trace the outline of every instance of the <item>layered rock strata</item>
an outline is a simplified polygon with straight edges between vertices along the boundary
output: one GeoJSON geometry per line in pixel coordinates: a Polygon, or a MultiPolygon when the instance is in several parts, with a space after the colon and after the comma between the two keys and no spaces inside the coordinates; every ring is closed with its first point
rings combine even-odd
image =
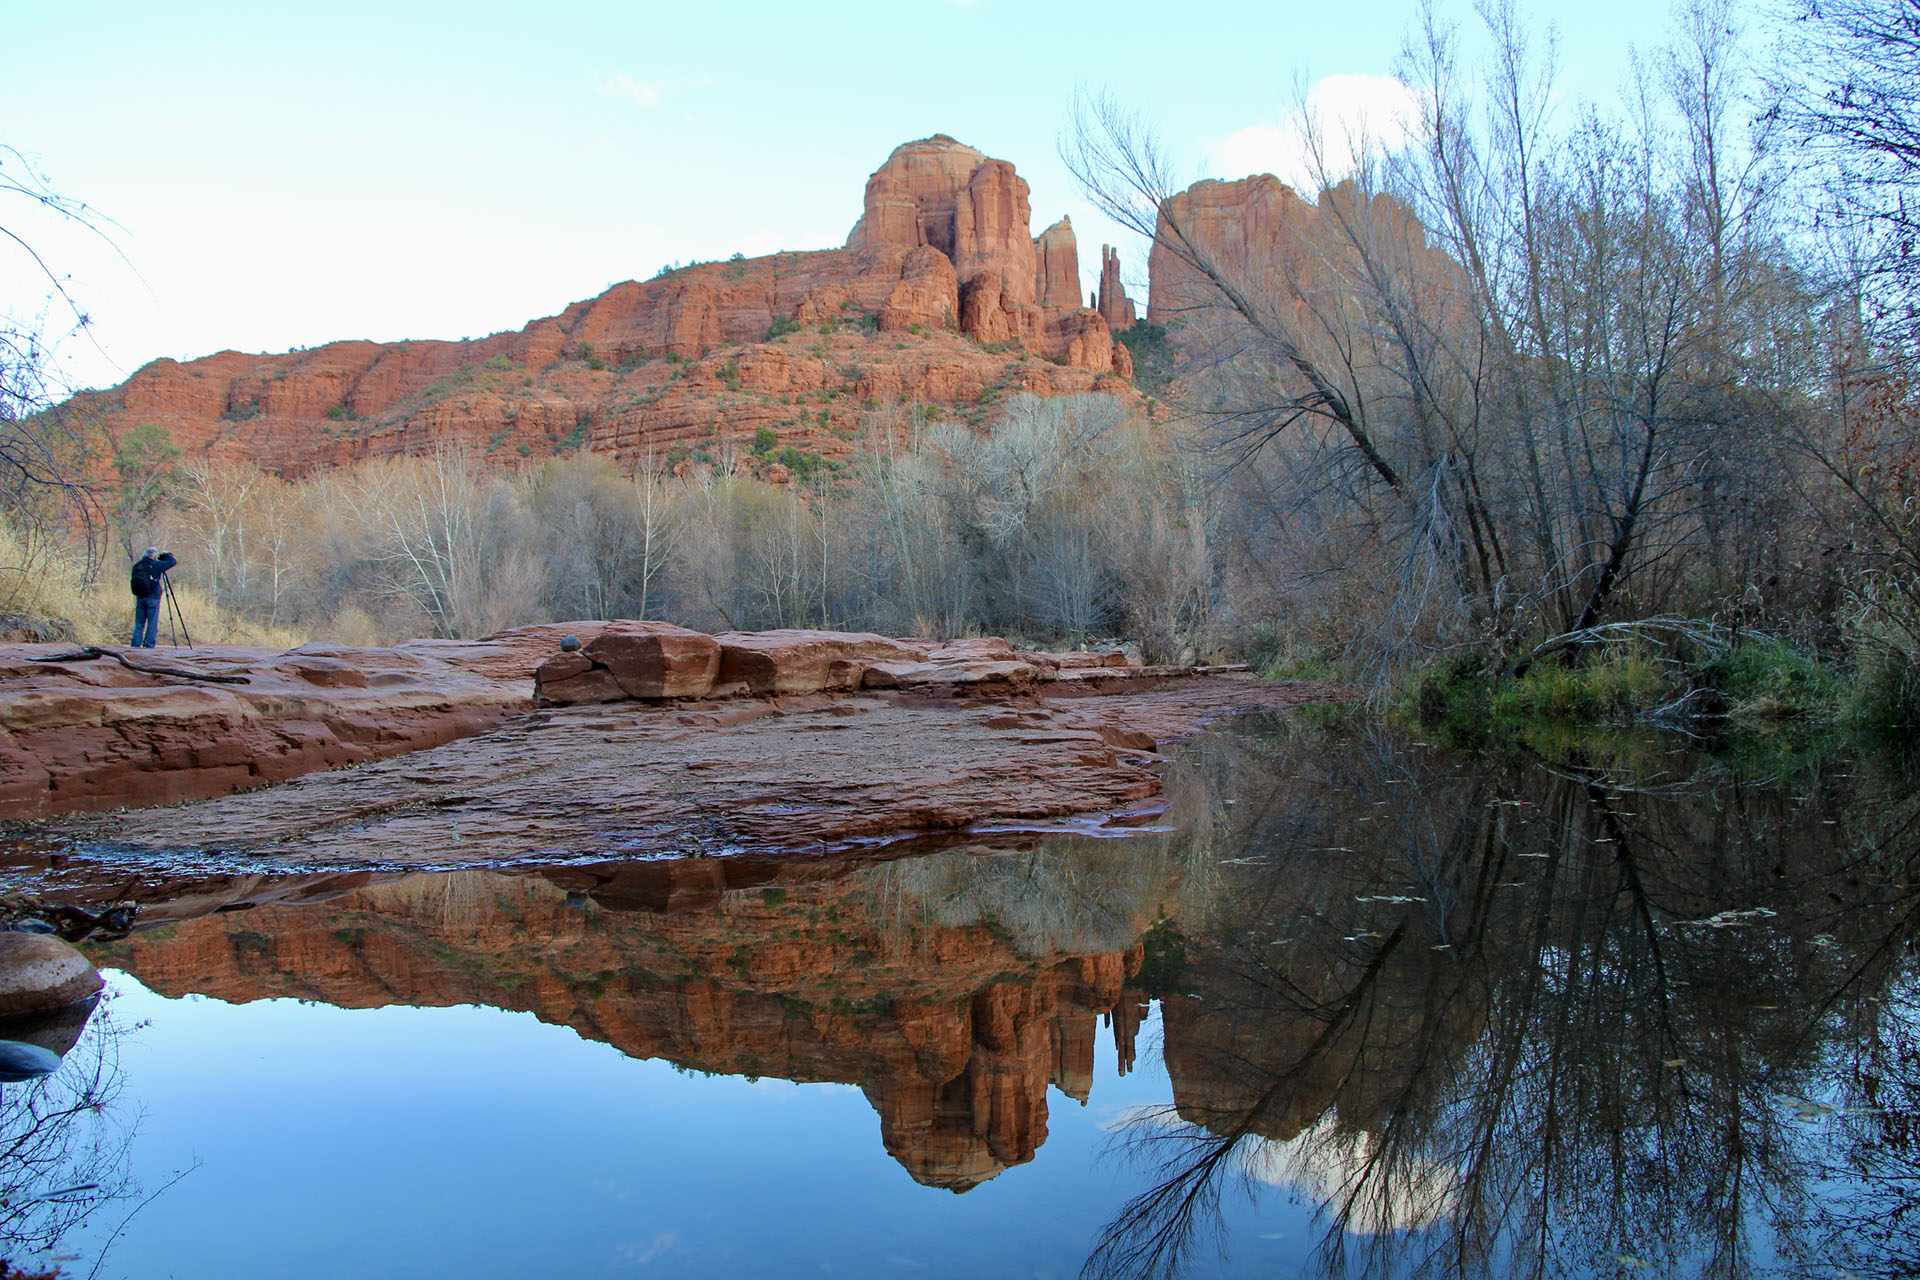
{"type": "Polygon", "coordinates": [[[530,671],[575,624],[522,628],[475,642],[415,641],[385,650],[312,643],[289,651],[211,645],[190,651],[130,650],[120,654],[51,645],[0,646],[0,817],[23,818],[132,805],[168,804],[278,782],[310,772],[373,761],[432,747],[483,731],[529,708],[530,671]]]}
{"type": "Polygon", "coordinates": [[[111,391],[83,394],[76,402],[113,442],[143,423],[165,428],[189,458],[244,459],[287,475],[459,442],[509,463],[581,447],[616,456],[628,469],[733,454],[750,467],[758,431],[828,459],[849,458],[860,431],[886,407],[914,401],[962,410],[992,391],[1021,390],[1045,395],[1102,389],[1131,394],[1116,369],[1108,321],[1081,305],[1073,229],[1064,219],[1033,238],[1027,185],[1010,165],[942,135],[903,145],[869,178],[861,215],[844,247],[695,265],[619,285],[515,332],[462,341],[342,342],[276,355],[225,352],[188,362],[157,360],[111,391]]]}
{"type": "Polygon", "coordinates": [[[871,634],[800,630],[725,633],[712,637],[666,624],[615,622],[578,651],[551,656],[535,670],[535,701],[542,706],[755,695],[791,695],[876,689],[1001,695],[1056,683],[1064,693],[1075,687],[1106,691],[1121,683],[1243,672],[1245,667],[1139,666],[1120,653],[1061,653],[1018,651],[998,637],[933,644],[892,639],[871,634]]]}

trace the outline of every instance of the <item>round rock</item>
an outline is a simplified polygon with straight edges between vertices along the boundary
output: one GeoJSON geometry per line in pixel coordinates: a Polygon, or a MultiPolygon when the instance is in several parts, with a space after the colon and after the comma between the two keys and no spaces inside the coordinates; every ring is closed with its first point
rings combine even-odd
{"type": "Polygon", "coordinates": [[[91,996],[103,986],[101,976],[79,951],[57,937],[39,934],[10,932],[0,933],[0,1018],[54,1009],[91,996]]]}
{"type": "Polygon", "coordinates": [[[578,635],[567,635],[560,640],[560,648],[562,652],[570,653],[582,648],[582,643],[578,635]]]}

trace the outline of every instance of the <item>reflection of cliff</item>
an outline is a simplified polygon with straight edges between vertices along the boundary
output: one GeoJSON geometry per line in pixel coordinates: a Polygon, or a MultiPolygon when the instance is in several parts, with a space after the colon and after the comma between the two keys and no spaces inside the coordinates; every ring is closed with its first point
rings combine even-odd
{"type": "MultiPolygon", "coordinates": [[[[1118,947],[1090,953],[1020,946],[1000,923],[931,923],[898,890],[886,867],[718,893],[665,883],[638,866],[628,870],[554,869],[553,880],[471,871],[370,886],[318,906],[271,906],[176,921],[95,954],[165,994],[199,993],[231,1001],[293,996],[345,1007],[474,1003],[525,1011],[641,1058],[661,1058],[702,1071],[857,1084],[879,1112],[885,1148],[920,1182],[962,1191],[1032,1157],[1045,1138],[1049,1083],[1083,1102],[1090,1087],[1099,1017],[1121,1006],[1112,1027],[1124,1063],[1131,1060],[1140,1007],[1122,993],[1142,954],[1136,940],[1147,906],[1118,947]],[[599,903],[638,898],[692,910],[609,910],[599,903]],[[607,895],[567,892],[598,881],[607,895]]],[[[981,861],[946,853],[928,860],[981,861]]]]}

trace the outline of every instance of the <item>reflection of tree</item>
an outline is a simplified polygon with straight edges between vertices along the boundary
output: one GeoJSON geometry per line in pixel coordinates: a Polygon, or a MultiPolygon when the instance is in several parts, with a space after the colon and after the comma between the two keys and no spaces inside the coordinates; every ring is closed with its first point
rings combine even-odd
{"type": "Polygon", "coordinates": [[[1180,898],[1191,898],[1210,878],[1213,795],[1205,777],[1188,775],[1169,787],[1177,835],[1139,835],[1126,838],[1051,836],[1024,850],[983,854],[952,852],[901,860],[867,873],[881,898],[909,908],[913,918],[948,928],[984,922],[1004,930],[1020,953],[1029,956],[1125,951],[1135,946],[1150,919],[1180,898]]]}
{"type": "Polygon", "coordinates": [[[1904,951],[1915,933],[1913,838],[1858,839],[1850,825],[1886,806],[1839,800],[1847,781],[1814,771],[1776,788],[1681,782],[1617,769],[1482,767],[1370,737],[1309,745],[1249,734],[1217,736],[1201,759],[1241,801],[1220,844],[1239,850],[1203,921],[1187,920],[1189,965],[1162,1005],[1176,1114],[1128,1128],[1122,1143],[1154,1170],[1154,1183],[1115,1217],[1088,1264],[1091,1274],[1170,1274],[1213,1229],[1225,1188],[1281,1179],[1321,1207],[1328,1224],[1317,1261],[1327,1272],[1552,1275],[1643,1266],[1714,1275],[1750,1274],[1768,1256],[1857,1255],[1856,1270],[1895,1274],[1913,1252],[1896,1205],[1915,1188],[1905,1132],[1920,1096],[1917,1042],[1898,995],[1911,987],[1904,951]],[[1834,1142],[1873,1126],[1872,1144],[1834,1142]],[[1830,1118],[1851,1104],[1880,1114],[1830,1118]]]}
{"type": "MultiPolygon", "coordinates": [[[[108,1008],[101,1008],[76,1043],[63,1037],[79,1031],[79,1026],[34,1028],[31,1038],[38,1043],[73,1044],[56,1071],[39,1079],[0,1086],[0,1259],[47,1253],[104,1204],[127,1197],[132,1187],[127,1169],[133,1126],[117,1109],[123,1085],[118,1048],[124,1029],[108,1008]]],[[[68,1021],[85,1022],[83,1007],[62,1012],[68,1021]]],[[[28,1035],[15,1027],[4,1034],[28,1035]]]]}

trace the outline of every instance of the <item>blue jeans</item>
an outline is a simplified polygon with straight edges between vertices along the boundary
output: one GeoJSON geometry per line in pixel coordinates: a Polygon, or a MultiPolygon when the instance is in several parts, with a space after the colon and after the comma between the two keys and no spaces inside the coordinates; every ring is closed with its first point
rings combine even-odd
{"type": "Polygon", "coordinates": [[[132,647],[155,647],[161,599],[156,596],[151,598],[135,597],[135,617],[131,643],[132,647]]]}

